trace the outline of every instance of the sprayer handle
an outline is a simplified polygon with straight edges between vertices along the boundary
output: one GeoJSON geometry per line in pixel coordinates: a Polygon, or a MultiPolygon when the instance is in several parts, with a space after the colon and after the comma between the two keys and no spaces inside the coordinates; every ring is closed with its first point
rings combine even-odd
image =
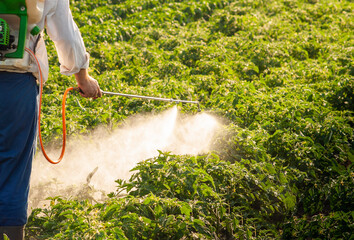
{"type": "Polygon", "coordinates": [[[83,91],[78,87],[73,87],[73,91],[80,92],[78,93],[83,93],[83,91]]]}

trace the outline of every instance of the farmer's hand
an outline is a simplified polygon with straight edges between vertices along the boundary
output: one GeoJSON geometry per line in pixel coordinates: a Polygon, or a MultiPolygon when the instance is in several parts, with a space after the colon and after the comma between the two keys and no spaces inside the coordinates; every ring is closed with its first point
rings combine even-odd
{"type": "Polygon", "coordinates": [[[97,80],[96,80],[90,76],[89,75],[87,69],[82,69],[77,73],[75,75],[76,80],[81,91],[80,90],[80,95],[83,97],[96,99],[97,98],[102,96],[102,92],[101,91],[98,83],[97,80]]]}

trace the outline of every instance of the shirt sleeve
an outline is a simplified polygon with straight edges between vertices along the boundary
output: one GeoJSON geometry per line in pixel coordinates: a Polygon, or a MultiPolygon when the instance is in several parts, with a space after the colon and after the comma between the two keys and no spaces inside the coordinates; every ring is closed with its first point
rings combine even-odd
{"type": "Polygon", "coordinates": [[[80,71],[80,69],[87,69],[89,65],[89,55],[86,51],[84,43],[79,30],[76,24],[73,19],[72,14],[70,10],[69,4],[69,0],[58,0],[56,8],[53,12],[46,16],[46,25],[47,33],[55,45],[59,59],[60,67],[60,72],[65,75],[71,75],[76,73],[80,71]]]}

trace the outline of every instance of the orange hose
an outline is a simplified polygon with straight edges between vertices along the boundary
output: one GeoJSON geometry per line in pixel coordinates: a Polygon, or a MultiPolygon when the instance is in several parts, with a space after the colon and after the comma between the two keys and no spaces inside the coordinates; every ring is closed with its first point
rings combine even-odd
{"type": "Polygon", "coordinates": [[[66,125],[65,112],[65,108],[66,100],[68,92],[74,89],[73,87],[67,88],[64,94],[62,102],[62,117],[63,131],[63,135],[62,150],[60,156],[57,161],[55,161],[51,160],[45,151],[43,144],[41,133],[41,108],[42,102],[43,82],[43,77],[41,69],[39,62],[34,53],[34,52],[27,48],[25,50],[29,53],[36,62],[37,65],[39,70],[40,80],[40,98],[39,102],[38,119],[38,129],[39,137],[41,148],[43,154],[47,160],[49,162],[53,164],[58,164],[63,158],[65,153],[66,141],[66,125]]]}
{"type": "Polygon", "coordinates": [[[54,160],[50,159],[45,150],[43,144],[41,133],[41,116],[40,118],[41,112],[41,106],[42,92],[41,90],[39,107],[38,122],[38,130],[40,143],[42,151],[43,154],[48,161],[49,162],[53,164],[58,164],[63,158],[65,153],[66,141],[66,127],[65,110],[65,106],[67,94],[70,90],[73,90],[73,87],[69,87],[71,88],[67,88],[64,94],[62,102],[62,117],[63,131],[62,138],[63,136],[62,146],[62,150],[60,156],[57,161],[52,161],[54,160]]]}

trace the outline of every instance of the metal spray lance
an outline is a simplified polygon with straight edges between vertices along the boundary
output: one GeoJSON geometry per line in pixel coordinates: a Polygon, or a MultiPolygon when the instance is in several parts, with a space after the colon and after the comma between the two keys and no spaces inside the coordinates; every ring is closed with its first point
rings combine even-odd
{"type": "Polygon", "coordinates": [[[138,98],[152,100],[160,101],[171,102],[178,104],[180,103],[184,103],[197,104],[199,113],[201,111],[200,106],[198,101],[182,100],[170,98],[166,98],[156,97],[149,96],[137,95],[128,94],[111,92],[105,91],[100,91],[104,94],[109,95],[114,95],[126,97],[133,98],[138,98]]]}

